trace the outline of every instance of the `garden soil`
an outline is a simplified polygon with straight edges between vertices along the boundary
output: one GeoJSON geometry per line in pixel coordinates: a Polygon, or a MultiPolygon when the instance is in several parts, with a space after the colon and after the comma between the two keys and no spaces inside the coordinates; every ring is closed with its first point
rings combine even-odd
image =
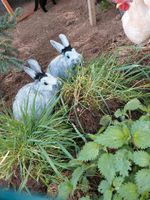
{"type": "MultiPolygon", "coordinates": [[[[48,12],[44,13],[40,8],[37,12],[33,12],[34,6],[34,1],[27,1],[27,3],[22,3],[22,6],[18,0],[18,5],[22,7],[23,11],[23,15],[31,14],[29,17],[18,23],[16,28],[14,31],[14,45],[19,51],[19,58],[25,61],[29,58],[36,58],[45,70],[49,63],[54,57],[58,55],[57,51],[50,46],[49,40],[51,39],[59,41],[58,36],[61,32],[62,33],[66,34],[70,41],[72,46],[76,48],[78,52],[81,52],[84,56],[85,60],[89,60],[96,57],[102,53],[111,49],[113,49],[117,46],[126,44],[127,40],[123,32],[120,20],[117,12],[114,5],[110,6],[110,8],[106,11],[102,11],[98,5],[97,8],[97,26],[93,27],[89,25],[87,5],[87,0],[58,0],[57,5],[53,5],[50,0],[47,5],[48,12]]],[[[7,107],[11,107],[14,98],[18,90],[25,84],[31,81],[25,74],[24,72],[11,71],[8,75],[0,76],[0,86],[1,92],[0,96],[5,100],[7,107]]],[[[17,7],[17,4],[14,5],[10,2],[13,7],[17,7]]]]}

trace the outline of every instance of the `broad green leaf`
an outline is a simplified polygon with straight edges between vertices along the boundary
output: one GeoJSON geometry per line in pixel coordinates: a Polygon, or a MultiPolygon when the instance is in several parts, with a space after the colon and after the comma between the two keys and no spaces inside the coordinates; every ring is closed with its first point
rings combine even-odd
{"type": "Polygon", "coordinates": [[[125,200],[138,200],[138,195],[137,186],[134,184],[130,182],[127,183],[121,186],[118,192],[121,197],[125,200]]]}
{"type": "Polygon", "coordinates": [[[125,106],[124,109],[125,113],[127,111],[131,111],[139,109],[143,109],[144,106],[143,106],[139,100],[135,98],[135,99],[130,100],[125,106]]]}
{"type": "Polygon", "coordinates": [[[124,112],[122,110],[118,109],[117,110],[114,114],[114,115],[116,118],[123,117],[124,116],[124,112]]]}
{"type": "Polygon", "coordinates": [[[88,136],[91,140],[95,140],[96,136],[95,134],[88,134],[88,136]]]}
{"type": "Polygon", "coordinates": [[[98,191],[103,194],[108,190],[112,187],[111,186],[107,180],[102,180],[104,181],[101,181],[98,187],[98,191]]]}
{"type": "Polygon", "coordinates": [[[72,175],[71,182],[73,186],[73,190],[75,190],[78,182],[79,182],[79,181],[85,170],[86,169],[82,166],[83,167],[79,167],[75,169],[72,175]]]}
{"type": "Polygon", "coordinates": [[[72,160],[68,163],[69,168],[70,167],[74,167],[81,166],[83,163],[83,161],[76,159],[74,159],[72,160]]]}
{"type": "Polygon", "coordinates": [[[149,192],[145,192],[141,195],[140,200],[150,200],[149,197],[149,192]]]}
{"type": "Polygon", "coordinates": [[[102,175],[106,178],[109,183],[110,184],[111,184],[115,176],[116,169],[115,168],[115,162],[114,164],[115,160],[114,155],[106,153],[105,153],[99,158],[98,163],[98,167],[102,175]]]}
{"type": "Polygon", "coordinates": [[[131,133],[133,136],[133,141],[135,145],[139,148],[144,149],[150,147],[150,121],[146,121],[138,120],[134,122],[131,128],[131,133]]]}
{"type": "Polygon", "coordinates": [[[111,200],[112,198],[112,191],[111,190],[107,190],[104,194],[103,196],[104,196],[103,200],[111,200]]]}
{"type": "Polygon", "coordinates": [[[119,194],[115,194],[113,197],[113,200],[122,200],[122,198],[119,194]]]}
{"type": "Polygon", "coordinates": [[[133,160],[135,163],[135,164],[140,166],[141,167],[145,167],[150,166],[150,156],[147,152],[141,151],[136,151],[138,152],[134,152],[133,155],[133,160]]]}
{"type": "Polygon", "coordinates": [[[100,125],[104,126],[105,127],[106,127],[111,123],[112,119],[110,115],[105,115],[101,118],[100,123],[100,125]]]}
{"type": "Polygon", "coordinates": [[[135,177],[136,183],[140,192],[140,193],[149,192],[150,192],[150,169],[142,169],[137,172],[135,177]]]}
{"type": "Polygon", "coordinates": [[[126,143],[127,143],[127,142],[130,137],[128,129],[126,126],[122,127],[118,125],[114,126],[108,127],[104,133],[105,134],[102,134],[98,135],[95,141],[96,142],[99,144],[103,145],[110,148],[118,148],[122,146],[126,143]]]}
{"type": "Polygon", "coordinates": [[[120,176],[121,177],[116,177],[113,181],[113,186],[116,188],[114,189],[118,191],[124,180],[124,178],[120,176]]]}
{"type": "Polygon", "coordinates": [[[72,192],[73,191],[73,187],[70,181],[66,181],[62,183],[61,183],[58,188],[58,194],[57,199],[60,200],[67,200],[69,196],[72,192]]]}
{"type": "Polygon", "coordinates": [[[99,144],[98,144],[94,142],[90,142],[86,143],[83,147],[83,149],[79,152],[78,159],[78,160],[87,161],[93,160],[96,159],[99,153],[99,144]]]}
{"type": "Polygon", "coordinates": [[[129,169],[130,171],[131,169],[131,162],[128,160],[131,159],[132,155],[132,153],[125,149],[120,149],[122,150],[118,150],[115,155],[115,163],[116,171],[119,172],[120,175],[124,177],[127,176],[128,176],[129,169]]]}

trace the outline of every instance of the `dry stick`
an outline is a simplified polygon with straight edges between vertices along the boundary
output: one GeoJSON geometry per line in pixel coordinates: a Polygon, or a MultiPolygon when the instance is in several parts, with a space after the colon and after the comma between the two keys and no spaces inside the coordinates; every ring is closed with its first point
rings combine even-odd
{"type": "Polygon", "coordinates": [[[17,21],[20,22],[26,19],[35,13],[33,12],[31,12],[19,18],[17,21]]]}
{"type": "Polygon", "coordinates": [[[88,4],[89,16],[90,24],[93,26],[97,25],[96,24],[96,11],[95,0],[88,0],[88,4]]]}
{"type": "Polygon", "coordinates": [[[2,2],[5,7],[7,11],[10,15],[13,15],[14,11],[13,13],[13,10],[9,4],[7,0],[2,0],[2,2]]]}
{"type": "MultiPolygon", "coordinates": [[[[1,0],[7,11],[10,15],[13,15],[14,14],[13,10],[7,0],[1,0]]],[[[32,13],[29,13],[24,16],[20,17],[17,21],[18,22],[20,22],[32,15],[34,12],[30,12],[32,13]]]]}

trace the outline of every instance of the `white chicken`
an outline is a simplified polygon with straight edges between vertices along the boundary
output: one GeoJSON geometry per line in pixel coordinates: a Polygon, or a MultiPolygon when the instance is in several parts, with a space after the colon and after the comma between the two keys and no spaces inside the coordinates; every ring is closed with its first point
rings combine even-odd
{"type": "Polygon", "coordinates": [[[133,0],[133,2],[130,0],[115,0],[115,1],[117,4],[117,6],[120,10],[125,11],[125,12],[122,18],[122,23],[124,31],[129,40],[136,44],[143,44],[147,42],[150,38],[150,0],[133,0]]]}

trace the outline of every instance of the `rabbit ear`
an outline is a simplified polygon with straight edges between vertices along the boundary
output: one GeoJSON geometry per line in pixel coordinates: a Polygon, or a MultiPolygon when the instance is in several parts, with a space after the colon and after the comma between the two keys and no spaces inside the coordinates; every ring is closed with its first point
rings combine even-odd
{"type": "Polygon", "coordinates": [[[33,71],[34,71],[38,73],[42,73],[41,67],[40,66],[38,62],[34,59],[30,59],[28,60],[27,61],[27,62],[33,71]]]}
{"type": "Polygon", "coordinates": [[[64,47],[68,47],[69,46],[69,42],[67,38],[64,34],[60,34],[59,37],[61,41],[64,46],[64,47]]]}
{"type": "Polygon", "coordinates": [[[32,69],[28,67],[24,66],[23,68],[26,73],[33,79],[36,77],[36,72],[32,69]]]}
{"type": "Polygon", "coordinates": [[[64,46],[63,45],[59,43],[54,41],[55,40],[50,40],[51,45],[60,53],[61,53],[64,48],[64,46]]]}

